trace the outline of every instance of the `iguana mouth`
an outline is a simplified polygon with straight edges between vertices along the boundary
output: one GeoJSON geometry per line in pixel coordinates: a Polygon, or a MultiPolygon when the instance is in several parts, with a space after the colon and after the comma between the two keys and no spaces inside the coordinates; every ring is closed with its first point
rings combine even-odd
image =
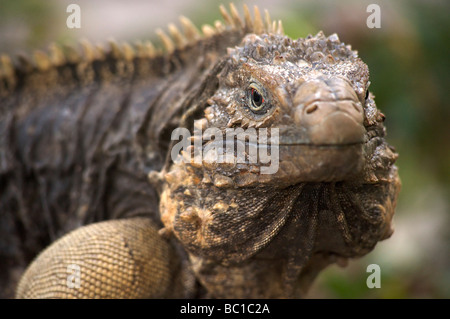
{"type": "Polygon", "coordinates": [[[303,143],[299,142],[301,143],[280,143],[279,146],[306,146],[314,148],[336,148],[334,149],[349,147],[349,146],[360,145],[364,144],[364,142],[345,143],[335,144],[317,144],[307,143],[303,143]]]}
{"type": "Polygon", "coordinates": [[[322,182],[343,181],[353,178],[361,173],[364,166],[363,144],[359,142],[357,143],[324,145],[306,144],[291,144],[279,146],[279,165],[281,175],[288,177],[286,180],[290,184],[297,182],[322,182]]]}
{"type": "Polygon", "coordinates": [[[311,124],[302,120],[299,126],[292,128],[280,129],[280,136],[279,145],[291,146],[300,145],[315,147],[332,147],[336,148],[354,145],[363,144],[365,140],[366,129],[362,123],[362,118],[360,122],[356,120],[349,113],[340,110],[332,112],[326,116],[316,124],[311,124]]]}

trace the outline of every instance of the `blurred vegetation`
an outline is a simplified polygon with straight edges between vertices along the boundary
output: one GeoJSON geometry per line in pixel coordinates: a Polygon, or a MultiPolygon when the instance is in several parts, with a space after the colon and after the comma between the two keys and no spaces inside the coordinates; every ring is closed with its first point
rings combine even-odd
{"type": "MultiPolygon", "coordinates": [[[[352,45],[369,66],[371,74],[371,90],[376,96],[377,105],[385,114],[389,142],[395,146],[400,155],[397,163],[399,168],[403,186],[396,215],[396,231],[392,238],[380,244],[374,252],[343,269],[333,266],[323,272],[311,292],[311,297],[354,298],[450,298],[449,204],[450,190],[450,107],[447,96],[449,88],[450,18],[450,1],[433,1],[392,1],[286,1],[261,1],[260,6],[269,8],[273,18],[282,19],[286,34],[293,38],[302,37],[323,30],[327,35],[336,32],[341,40],[352,45]],[[382,272],[382,289],[367,289],[365,267],[371,263],[381,264],[382,272]],[[367,14],[366,9],[369,3],[378,3],[381,8],[381,29],[369,29],[366,25],[367,14]]],[[[0,0],[0,51],[11,53],[17,49],[43,48],[52,40],[62,42],[76,38],[67,28],[53,27],[66,21],[65,5],[80,1],[48,1],[28,0],[12,1],[0,0]]],[[[198,25],[219,19],[218,1],[208,1],[190,0],[188,12],[176,12],[189,17],[198,25]]],[[[123,15],[138,1],[123,2],[123,15]]],[[[158,14],[158,4],[153,11],[148,13],[148,20],[158,14]]],[[[82,1],[84,10],[88,10],[89,1],[82,1]]],[[[98,25],[109,23],[99,18],[98,25]]],[[[241,1],[235,1],[239,9],[241,1]]],[[[130,14],[130,24],[134,20],[130,14]]],[[[130,35],[131,40],[137,35],[130,35]]]]}

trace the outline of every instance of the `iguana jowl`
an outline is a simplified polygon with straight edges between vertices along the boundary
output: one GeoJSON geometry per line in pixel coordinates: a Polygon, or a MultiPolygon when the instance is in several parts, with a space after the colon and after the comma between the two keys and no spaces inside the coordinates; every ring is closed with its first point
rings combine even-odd
{"type": "Polygon", "coordinates": [[[391,236],[391,222],[400,185],[395,162],[397,154],[385,141],[384,116],[377,109],[370,93],[368,68],[351,48],[340,42],[336,35],[325,37],[322,33],[293,41],[283,34],[281,23],[272,22],[267,12],[264,23],[256,6],[253,19],[245,5],[243,20],[231,4],[231,14],[221,7],[225,23],[202,27],[203,35],[185,18],[181,19],[183,34],[170,25],[171,37],[158,30],[166,52],[157,51],[150,43],[131,46],[111,43],[109,50],[95,48],[84,41],[82,54],[71,48],[52,47],[50,55],[37,52],[33,61],[22,58],[15,64],[3,56],[0,78],[0,206],[1,215],[0,282],[5,297],[10,296],[21,272],[40,250],[55,241],[34,260],[21,278],[16,297],[97,298],[200,297],[298,297],[304,294],[317,274],[329,264],[369,253],[378,241],[391,236]],[[223,132],[228,128],[279,128],[279,169],[273,174],[261,174],[259,164],[171,161],[171,131],[178,127],[194,128],[194,121],[198,129],[217,128],[223,132]],[[79,271],[79,286],[68,285],[68,272],[74,264],[79,271]]]}

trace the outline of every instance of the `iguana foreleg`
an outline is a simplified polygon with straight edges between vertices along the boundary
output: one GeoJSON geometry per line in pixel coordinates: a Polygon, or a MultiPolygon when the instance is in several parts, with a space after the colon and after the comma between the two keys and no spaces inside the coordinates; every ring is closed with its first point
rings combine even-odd
{"type": "Polygon", "coordinates": [[[183,284],[186,279],[186,273],[181,270],[181,263],[172,246],[158,234],[158,230],[150,219],[144,218],[133,218],[129,219],[106,221],[85,226],[71,232],[55,242],[40,254],[28,268],[20,280],[16,294],[17,298],[142,298],[183,297],[183,284]]]}

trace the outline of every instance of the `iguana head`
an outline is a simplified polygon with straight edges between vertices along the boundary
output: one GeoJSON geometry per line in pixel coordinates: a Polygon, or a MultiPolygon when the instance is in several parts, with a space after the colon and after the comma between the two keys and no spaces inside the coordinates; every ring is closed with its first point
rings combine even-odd
{"type": "MultiPolygon", "coordinates": [[[[364,109],[371,101],[368,93],[369,79],[368,68],[349,47],[339,41],[335,34],[327,38],[321,32],[314,37],[292,40],[287,36],[275,34],[249,35],[244,38],[240,46],[228,50],[227,64],[219,75],[219,87],[205,112],[204,128],[220,128],[226,141],[226,135],[236,129],[243,130],[256,138],[246,142],[248,156],[252,156],[250,147],[255,144],[255,152],[260,156],[260,148],[270,149],[270,159],[276,163],[262,163],[246,158],[246,163],[236,157],[243,154],[236,151],[234,159],[203,167],[214,180],[214,175],[221,174],[227,178],[220,178],[220,183],[229,178],[229,186],[243,186],[267,184],[278,187],[303,182],[341,181],[356,177],[364,167],[363,144],[368,138],[364,124],[365,116],[364,109]],[[267,133],[278,133],[278,140],[260,141],[267,133]],[[260,169],[271,164],[271,169],[266,168],[267,173],[260,169]]],[[[207,163],[211,156],[204,156],[203,161],[207,163]]]]}
{"type": "Polygon", "coordinates": [[[302,267],[315,252],[346,257],[364,254],[371,250],[377,241],[389,236],[391,232],[390,224],[399,187],[397,172],[393,164],[397,156],[384,139],[384,116],[379,112],[369,91],[369,69],[351,48],[340,41],[335,34],[325,38],[323,33],[293,40],[283,34],[268,32],[247,34],[239,45],[228,50],[219,73],[217,88],[207,101],[202,118],[195,122],[192,139],[193,145],[185,150],[165,175],[166,184],[161,199],[161,213],[166,229],[174,233],[193,256],[225,265],[243,262],[263,251],[267,247],[275,250],[269,255],[292,264],[290,269],[302,267]]]}

